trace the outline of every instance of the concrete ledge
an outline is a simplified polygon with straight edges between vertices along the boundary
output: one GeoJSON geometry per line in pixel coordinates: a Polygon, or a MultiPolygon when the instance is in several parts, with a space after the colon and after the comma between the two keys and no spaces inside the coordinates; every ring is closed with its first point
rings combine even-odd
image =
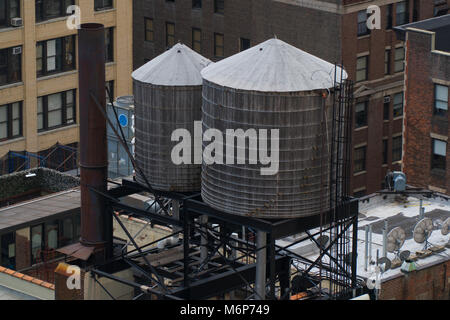
{"type": "Polygon", "coordinates": [[[46,282],[39,279],[28,276],[13,270],[7,269],[3,267],[0,267],[0,285],[7,288],[41,300],[54,300],[55,295],[54,290],[55,289],[54,285],[46,282]]]}

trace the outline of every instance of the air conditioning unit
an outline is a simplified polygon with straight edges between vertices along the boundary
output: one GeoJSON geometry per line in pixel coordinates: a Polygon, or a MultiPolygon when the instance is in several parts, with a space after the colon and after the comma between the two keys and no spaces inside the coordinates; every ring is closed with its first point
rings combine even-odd
{"type": "Polygon", "coordinates": [[[21,27],[23,24],[23,19],[21,18],[15,17],[17,18],[12,18],[11,21],[11,26],[16,27],[21,27]]]}
{"type": "Polygon", "coordinates": [[[385,96],[384,99],[384,103],[390,103],[391,100],[390,96],[385,96]]]}
{"type": "Polygon", "coordinates": [[[13,55],[17,55],[22,53],[22,48],[20,45],[19,47],[15,47],[12,49],[12,53],[13,55]]]}

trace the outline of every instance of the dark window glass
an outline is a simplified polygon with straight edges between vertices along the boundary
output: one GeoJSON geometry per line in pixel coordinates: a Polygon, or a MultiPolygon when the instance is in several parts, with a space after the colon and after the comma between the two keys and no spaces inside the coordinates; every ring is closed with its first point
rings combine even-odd
{"type": "Polygon", "coordinates": [[[98,11],[105,10],[113,8],[113,0],[95,0],[94,3],[94,7],[95,11],[98,11]]]}
{"type": "Polygon", "coordinates": [[[390,118],[390,96],[385,96],[387,97],[384,97],[383,115],[383,120],[389,120],[390,118]]]}
{"type": "Polygon", "coordinates": [[[114,81],[112,80],[106,82],[106,89],[107,87],[106,94],[107,102],[109,103],[110,101],[110,97],[114,102],[115,97],[114,92],[114,81]]]}
{"type": "Polygon", "coordinates": [[[21,69],[22,63],[22,46],[17,46],[19,47],[8,48],[0,50],[0,86],[3,85],[10,84],[22,81],[22,73],[21,69]]]}
{"type": "Polygon", "coordinates": [[[153,23],[153,19],[147,18],[145,18],[145,41],[154,41],[154,32],[153,23]]]}
{"type": "Polygon", "coordinates": [[[54,39],[38,42],[36,46],[36,69],[38,77],[73,70],[75,69],[75,35],[66,37],[54,39]]]}
{"type": "Polygon", "coordinates": [[[175,24],[173,23],[166,22],[166,47],[169,48],[170,48],[175,45],[175,24]]]}
{"type": "Polygon", "coordinates": [[[392,140],[392,160],[393,162],[400,161],[402,158],[402,136],[397,136],[399,137],[394,137],[392,140]]]}
{"type": "Polygon", "coordinates": [[[364,147],[355,148],[354,153],[354,173],[362,172],[366,170],[366,146],[362,146],[364,147]]]}
{"type": "Polygon", "coordinates": [[[357,58],[356,81],[357,82],[364,81],[368,79],[368,56],[365,56],[361,57],[357,58]]]}
{"type": "Polygon", "coordinates": [[[214,11],[215,13],[224,14],[224,0],[214,0],[214,11]]]}
{"type": "Polygon", "coordinates": [[[359,190],[361,191],[354,192],[353,196],[356,198],[360,198],[366,196],[366,191],[365,189],[363,190],[359,190]]]}
{"type": "Polygon", "coordinates": [[[357,35],[360,36],[370,34],[370,29],[368,29],[367,24],[367,11],[365,10],[363,10],[358,12],[357,21],[357,35]]]}
{"type": "Polygon", "coordinates": [[[413,3],[413,17],[412,22],[415,22],[419,20],[419,2],[418,0],[414,0],[413,3]]]}
{"type": "Polygon", "coordinates": [[[383,156],[382,162],[383,160],[382,164],[387,164],[388,162],[388,140],[386,139],[385,138],[382,142],[382,158],[383,156]]]}
{"type": "Polygon", "coordinates": [[[22,102],[18,102],[0,106],[0,141],[3,141],[23,136],[22,135],[23,129],[23,121],[22,102]]]}
{"type": "Polygon", "coordinates": [[[16,253],[15,232],[6,234],[0,236],[0,247],[1,251],[0,258],[0,266],[2,266],[9,269],[14,270],[16,269],[16,253]]]}
{"type": "Polygon", "coordinates": [[[10,27],[12,26],[11,21],[14,18],[20,18],[20,0],[0,0],[0,28],[10,27]]]}
{"type": "Polygon", "coordinates": [[[448,87],[446,86],[435,84],[434,107],[434,114],[437,115],[446,117],[448,112],[448,87]]]}
{"type": "Polygon", "coordinates": [[[67,13],[67,9],[69,6],[74,4],[74,0],[36,0],[35,10],[36,14],[36,21],[39,22],[68,15],[72,13],[67,13]]]}
{"type": "Polygon", "coordinates": [[[215,33],[214,36],[214,55],[217,57],[223,57],[224,55],[224,35],[222,34],[215,33]]]}
{"type": "Polygon", "coordinates": [[[391,62],[391,51],[392,50],[388,49],[386,50],[385,51],[385,75],[389,75],[391,72],[390,73],[391,66],[390,68],[391,62]]]}
{"type": "Polygon", "coordinates": [[[201,47],[202,42],[201,40],[202,34],[200,29],[194,28],[192,30],[192,49],[197,52],[201,54],[201,50],[202,46],[201,47]]]}
{"type": "Polygon", "coordinates": [[[394,95],[393,115],[394,119],[396,117],[402,116],[403,114],[403,92],[402,92],[394,95]]]}
{"type": "Polygon", "coordinates": [[[447,142],[445,141],[440,140],[436,139],[432,139],[432,148],[433,146],[432,154],[432,158],[431,169],[446,170],[446,158],[447,142]]]}
{"type": "Polygon", "coordinates": [[[49,96],[38,97],[37,113],[38,131],[44,131],[53,129],[76,123],[76,99],[75,90],[69,90],[69,91],[48,95],[49,96]]]}
{"type": "Polygon", "coordinates": [[[361,103],[357,103],[355,107],[355,127],[358,128],[362,127],[367,126],[367,102],[363,102],[361,103]]]}
{"type": "Polygon", "coordinates": [[[387,13],[386,22],[387,20],[386,28],[387,30],[392,29],[393,23],[393,4],[389,4],[387,7],[387,13]]]}
{"type": "Polygon", "coordinates": [[[74,242],[75,238],[74,237],[74,229],[73,218],[69,217],[64,219],[60,222],[61,237],[60,238],[60,246],[63,247],[70,244],[74,242]]]}
{"type": "Polygon", "coordinates": [[[202,7],[202,0],[192,0],[192,8],[194,8],[198,9],[202,7]]]}
{"type": "Polygon", "coordinates": [[[250,39],[242,38],[240,38],[240,51],[243,51],[249,49],[251,45],[250,39]]]}
{"type": "Polygon", "coordinates": [[[408,2],[406,1],[402,1],[404,2],[398,2],[396,5],[396,24],[397,26],[405,24],[409,22],[409,15],[408,2]]]}
{"type": "Polygon", "coordinates": [[[105,62],[113,62],[114,60],[114,28],[107,28],[105,31],[105,43],[106,47],[105,52],[105,62]]]}

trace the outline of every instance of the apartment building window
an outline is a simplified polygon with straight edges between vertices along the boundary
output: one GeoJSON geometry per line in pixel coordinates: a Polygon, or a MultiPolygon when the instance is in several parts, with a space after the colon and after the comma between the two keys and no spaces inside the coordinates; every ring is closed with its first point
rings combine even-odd
{"type": "Polygon", "coordinates": [[[431,169],[446,170],[446,158],[447,142],[445,141],[440,140],[436,139],[432,139],[433,151],[432,158],[431,169]]]}
{"type": "Polygon", "coordinates": [[[387,139],[383,139],[382,142],[382,163],[383,165],[388,163],[388,141],[387,139]]]}
{"type": "Polygon", "coordinates": [[[386,29],[388,30],[392,29],[393,23],[393,4],[389,4],[386,9],[386,29]]]}
{"type": "Polygon", "coordinates": [[[32,265],[37,263],[41,261],[41,256],[43,248],[44,250],[43,235],[43,224],[41,224],[31,228],[30,230],[31,236],[30,234],[31,240],[31,263],[32,265]]]}
{"type": "Polygon", "coordinates": [[[103,10],[112,9],[113,7],[113,0],[94,0],[94,9],[95,11],[99,11],[103,10]]]}
{"type": "Polygon", "coordinates": [[[242,38],[240,38],[240,51],[243,51],[248,49],[252,46],[251,45],[250,39],[242,38]]]}
{"type": "Polygon", "coordinates": [[[60,17],[63,17],[67,15],[67,9],[69,6],[74,4],[74,0],[36,0],[35,10],[36,18],[36,22],[40,22],[60,17]]]}
{"type": "Polygon", "coordinates": [[[419,0],[413,0],[413,15],[412,22],[415,22],[419,20],[419,0]]]}
{"type": "Polygon", "coordinates": [[[354,173],[357,173],[362,172],[366,170],[366,146],[362,146],[364,147],[355,148],[354,151],[354,173]]]}
{"type": "Polygon", "coordinates": [[[389,120],[390,118],[390,96],[386,96],[384,97],[383,114],[383,120],[389,120]]]}
{"type": "Polygon", "coordinates": [[[396,72],[400,72],[404,71],[404,67],[405,51],[404,47],[400,47],[395,49],[395,66],[394,71],[396,72]]]}
{"type": "Polygon", "coordinates": [[[366,10],[362,10],[358,12],[357,21],[357,34],[358,36],[362,36],[370,34],[370,29],[368,29],[367,24],[367,12],[366,10]]]}
{"type": "Polygon", "coordinates": [[[361,57],[357,58],[356,81],[357,82],[364,81],[368,79],[368,56],[365,56],[361,57]]]}
{"type": "Polygon", "coordinates": [[[224,0],[214,0],[214,12],[220,14],[224,14],[224,0]]]}
{"type": "Polygon", "coordinates": [[[16,269],[16,235],[14,231],[10,233],[4,234],[0,236],[0,265],[9,269],[14,270],[16,269]]]}
{"type": "Polygon", "coordinates": [[[448,95],[449,97],[448,91],[449,91],[447,86],[446,86],[435,84],[435,91],[434,114],[436,115],[443,116],[447,117],[448,107],[448,95]]]}
{"type": "Polygon", "coordinates": [[[367,114],[368,116],[367,107],[367,101],[365,102],[357,103],[355,107],[355,127],[358,128],[364,127],[367,126],[367,114]]]}
{"type": "Polygon", "coordinates": [[[20,0],[1,0],[0,3],[0,28],[4,28],[12,26],[10,21],[14,18],[19,18],[20,16],[20,0]]]}
{"type": "Polygon", "coordinates": [[[389,75],[391,72],[390,73],[391,57],[391,51],[390,49],[386,49],[385,52],[385,75],[389,75]]]}
{"type": "Polygon", "coordinates": [[[105,31],[105,43],[106,47],[105,52],[105,62],[113,62],[114,60],[114,28],[107,28],[105,31]]]}
{"type": "Polygon", "coordinates": [[[154,41],[154,32],[153,19],[147,18],[145,18],[145,41],[154,41]]]}
{"type": "Polygon", "coordinates": [[[407,1],[403,1],[396,4],[396,24],[397,26],[405,24],[409,22],[409,13],[407,1]]]}
{"type": "Polygon", "coordinates": [[[402,157],[402,136],[392,137],[392,162],[401,161],[402,157]]]}
{"type": "Polygon", "coordinates": [[[193,50],[199,53],[201,53],[201,39],[202,35],[201,30],[197,28],[193,28],[192,31],[192,46],[193,50]]]}
{"type": "Polygon", "coordinates": [[[223,57],[224,55],[224,35],[222,34],[215,33],[214,36],[214,55],[217,57],[223,57]]]}
{"type": "Polygon", "coordinates": [[[37,116],[38,124],[38,131],[45,131],[73,124],[76,122],[76,99],[75,90],[69,90],[69,91],[48,95],[49,96],[38,97],[38,112],[37,116]]]}
{"type": "Polygon", "coordinates": [[[36,46],[36,63],[37,75],[38,77],[47,75],[71,70],[75,69],[75,35],[62,38],[54,39],[38,42],[36,46]]]}
{"type": "Polygon", "coordinates": [[[22,102],[16,102],[11,104],[1,105],[0,108],[0,141],[10,140],[22,136],[23,128],[23,122],[22,102]]]}
{"type": "Polygon", "coordinates": [[[203,8],[202,7],[202,0],[192,0],[192,8],[197,9],[203,8]]]}
{"type": "Polygon", "coordinates": [[[0,86],[13,83],[20,82],[22,79],[22,72],[21,68],[22,62],[22,46],[17,46],[19,47],[8,48],[0,50],[0,86]]]}
{"type": "Polygon", "coordinates": [[[166,22],[166,46],[169,48],[175,45],[175,24],[173,23],[166,22]]]}
{"type": "Polygon", "coordinates": [[[394,95],[393,115],[394,119],[396,117],[399,117],[403,115],[403,92],[402,92],[394,95]]]}

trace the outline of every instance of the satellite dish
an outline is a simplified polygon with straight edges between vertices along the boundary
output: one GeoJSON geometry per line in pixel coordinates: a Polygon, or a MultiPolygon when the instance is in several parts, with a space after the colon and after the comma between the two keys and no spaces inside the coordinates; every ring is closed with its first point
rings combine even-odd
{"type": "Polygon", "coordinates": [[[404,251],[402,251],[399,256],[401,261],[404,261],[408,259],[410,255],[410,251],[406,250],[404,251]]]}
{"type": "Polygon", "coordinates": [[[416,224],[416,225],[413,232],[413,236],[414,240],[418,243],[423,243],[427,241],[433,230],[433,223],[431,219],[429,218],[425,218],[421,220],[416,224]]]}
{"type": "Polygon", "coordinates": [[[449,234],[450,230],[450,218],[447,218],[442,225],[441,230],[442,235],[444,235],[444,236],[448,234],[449,234]]]}
{"type": "Polygon", "coordinates": [[[404,230],[400,227],[395,227],[395,228],[391,230],[387,236],[387,251],[391,253],[397,251],[401,248],[404,243],[406,236],[406,234],[404,230]]]}
{"type": "Polygon", "coordinates": [[[388,271],[391,267],[391,261],[386,257],[380,257],[377,262],[380,267],[381,271],[384,272],[388,271]]]}

